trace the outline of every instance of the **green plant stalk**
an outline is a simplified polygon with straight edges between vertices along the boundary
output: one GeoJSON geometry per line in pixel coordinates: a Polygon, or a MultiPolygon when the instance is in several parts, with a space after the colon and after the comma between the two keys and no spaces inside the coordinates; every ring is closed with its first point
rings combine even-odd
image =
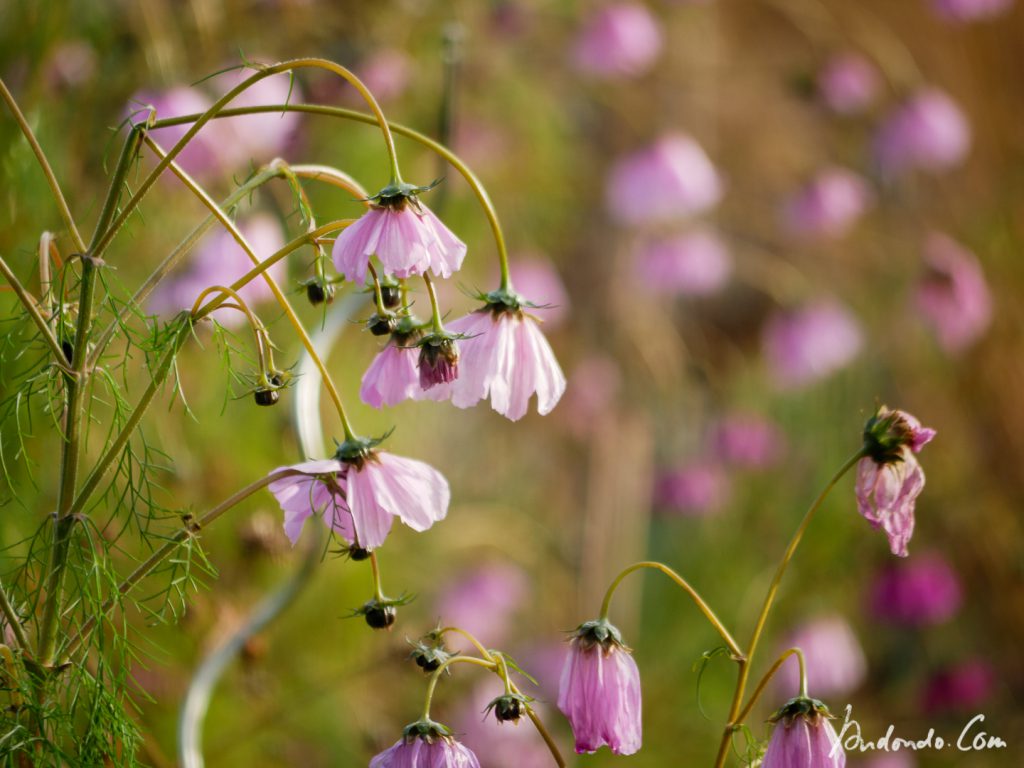
{"type": "Polygon", "coordinates": [[[795,655],[798,659],[800,674],[800,682],[799,695],[807,697],[807,680],[806,659],[801,649],[795,647],[787,650],[776,660],[758,684],[747,703],[736,717],[738,723],[744,723],[770,681],[788,658],[795,655]]]}
{"type": "Polygon", "coordinates": [[[21,618],[14,607],[6,590],[0,581],[0,609],[17,642],[19,649],[26,652],[30,651],[31,647],[23,626],[21,618]]]}
{"type": "Polygon", "coordinates": [[[0,271],[15,293],[41,334],[55,360],[56,365],[66,372],[70,373],[65,365],[66,361],[63,352],[52,331],[40,312],[37,304],[33,297],[24,287],[2,257],[0,257],[0,271]]]}

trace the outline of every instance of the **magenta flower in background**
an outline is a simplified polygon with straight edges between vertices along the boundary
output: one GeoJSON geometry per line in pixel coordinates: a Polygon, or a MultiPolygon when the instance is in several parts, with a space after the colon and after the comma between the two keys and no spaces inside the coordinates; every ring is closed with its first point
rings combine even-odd
{"type": "Polygon", "coordinates": [[[725,285],[731,273],[732,261],[727,245],[712,229],[701,228],[677,236],[648,243],[637,254],[636,273],[651,293],[685,296],[705,296],[715,293],[725,285]]]}
{"type": "Polygon", "coordinates": [[[915,92],[885,119],[875,136],[875,155],[881,169],[886,175],[897,176],[915,169],[932,172],[947,170],[959,165],[969,152],[971,141],[971,130],[966,118],[956,103],[944,92],[932,86],[915,92]]]}
{"type": "MultiPolygon", "coordinates": [[[[229,171],[267,163],[285,151],[296,135],[301,121],[300,112],[275,111],[220,119],[211,122],[222,124],[227,140],[216,148],[223,170],[229,171]]],[[[297,82],[291,81],[287,72],[262,79],[248,88],[228,103],[227,108],[251,107],[303,103],[303,94],[297,82]]],[[[254,70],[242,69],[223,74],[212,81],[214,90],[219,97],[254,74],[254,70]]]]}
{"type": "Polygon", "coordinates": [[[377,256],[386,274],[401,278],[431,272],[438,277],[447,278],[460,268],[466,253],[466,245],[454,235],[433,212],[413,197],[403,193],[387,194],[389,187],[355,223],[340,232],[334,243],[332,254],[335,268],[348,279],[360,285],[365,282],[371,256],[377,256]]]}
{"type": "Polygon", "coordinates": [[[935,430],[923,427],[916,418],[902,411],[894,411],[882,406],[867,424],[864,431],[866,456],[860,460],[857,467],[856,494],[859,512],[876,528],[882,528],[887,535],[892,553],[901,557],[908,556],[907,546],[914,530],[914,505],[925,484],[925,475],[915,455],[935,436],[935,430]]]}
{"type": "Polygon", "coordinates": [[[915,768],[917,763],[912,753],[906,749],[900,751],[883,753],[871,758],[865,762],[856,764],[865,768],[915,768]]]}
{"type": "Polygon", "coordinates": [[[871,612],[877,619],[910,626],[925,626],[946,622],[956,615],[962,604],[963,592],[959,578],[949,563],[938,553],[928,553],[903,562],[890,564],[877,575],[870,589],[869,606],[871,612]]]}
{"type": "Polygon", "coordinates": [[[351,515],[345,503],[343,485],[344,465],[333,459],[308,461],[289,467],[278,468],[275,472],[287,469],[300,473],[274,481],[268,485],[268,489],[275,497],[284,512],[284,530],[292,544],[296,543],[306,520],[313,514],[320,515],[326,525],[345,540],[350,542],[356,539],[351,515]]]}
{"type": "Polygon", "coordinates": [[[576,753],[593,753],[602,746],[608,746],[614,754],[629,755],[639,751],[642,742],[641,697],[639,671],[630,651],[623,643],[619,631],[605,619],[583,623],[575,632],[563,669],[559,685],[558,707],[569,720],[574,733],[576,753]]]}
{"type": "Polygon", "coordinates": [[[811,181],[788,200],[783,210],[783,220],[786,230],[797,237],[827,239],[842,237],[854,226],[872,202],[873,195],[866,181],[856,173],[839,167],[830,167],[819,172],[811,181]]]}
{"type": "Polygon", "coordinates": [[[369,768],[481,768],[478,760],[471,750],[450,736],[450,732],[445,729],[446,735],[431,734],[427,736],[405,735],[391,747],[375,756],[370,762],[369,768]]]}
{"type": "Polygon", "coordinates": [[[863,344],[863,336],[857,319],[843,306],[831,299],[820,299],[801,308],[777,314],[768,322],[763,333],[762,346],[771,377],[778,388],[791,390],[805,387],[834,373],[850,364],[859,353],[863,344]]]}
{"type": "Polygon", "coordinates": [[[370,53],[361,63],[357,71],[359,77],[379,102],[384,103],[398,99],[404,94],[411,80],[413,69],[413,63],[407,55],[397,49],[377,49],[370,53]]]}
{"type": "Polygon", "coordinates": [[[989,661],[979,658],[974,658],[946,668],[934,674],[926,684],[922,697],[922,704],[926,713],[931,714],[945,712],[974,712],[990,698],[995,687],[996,673],[989,661]]]}
{"type": "Polygon", "coordinates": [[[715,463],[706,461],[698,461],[663,472],[655,481],[653,502],[656,506],[668,512],[685,516],[699,517],[717,512],[727,501],[729,494],[729,480],[722,467],[715,463]]]}
{"type": "Polygon", "coordinates": [[[597,10],[587,21],[576,43],[574,59],[577,68],[584,73],[601,78],[634,77],[649,71],[662,48],[663,38],[659,23],[645,6],[639,3],[622,2],[609,4],[597,10]]]}
{"type": "MultiPolygon", "coordinates": [[[[151,296],[148,305],[150,312],[165,316],[191,308],[201,292],[212,285],[229,286],[252,269],[255,264],[226,230],[218,229],[201,240],[188,268],[181,275],[173,275],[160,283],[151,296]]],[[[265,259],[284,246],[284,240],[281,228],[275,217],[258,213],[237,221],[237,226],[250,244],[258,258],[265,259]]],[[[251,306],[269,300],[274,296],[263,277],[258,277],[244,286],[238,293],[251,306]]],[[[217,321],[227,327],[238,327],[246,322],[245,315],[229,307],[215,311],[217,321]]],[[[279,261],[266,270],[278,283],[286,277],[284,261],[279,261]]]]}
{"type": "Polygon", "coordinates": [[[785,438],[778,426],[768,419],[755,414],[736,413],[723,418],[713,430],[711,440],[716,454],[720,460],[730,465],[747,469],[763,469],[777,464],[785,452],[785,438]]]}
{"type": "MultiPolygon", "coordinates": [[[[465,699],[453,724],[465,746],[486,755],[487,768],[550,768],[552,761],[551,754],[534,728],[499,722],[493,717],[480,716],[496,696],[494,680],[484,680],[479,683],[465,699]]],[[[543,706],[534,701],[530,706],[544,719],[543,706]]],[[[539,673],[527,665],[527,670],[534,674],[539,673]]]]}
{"type": "Polygon", "coordinates": [[[863,55],[853,52],[845,52],[834,55],[824,65],[817,76],[817,86],[821,99],[833,112],[843,115],[849,115],[862,112],[872,104],[876,98],[880,87],[880,78],[877,70],[873,63],[863,55]]]}
{"type": "Polygon", "coordinates": [[[949,354],[957,354],[973,344],[989,327],[992,317],[992,299],[981,267],[975,256],[946,235],[933,231],[927,237],[924,249],[927,272],[918,285],[915,297],[915,305],[933,328],[940,344],[949,354]]]}
{"type": "Polygon", "coordinates": [[[624,225],[636,226],[677,221],[707,211],[719,202],[723,194],[722,183],[716,170],[700,145],[691,137],[682,133],[674,133],[664,136],[652,145],[620,159],[610,171],[606,188],[606,203],[611,216],[624,225]]]}
{"type": "Polygon", "coordinates": [[[818,700],[798,698],[787,703],[773,718],[775,724],[769,744],[762,761],[761,768],[844,768],[846,763],[845,754],[829,718],[828,711],[818,700]]]}
{"type": "MultiPolygon", "coordinates": [[[[437,604],[437,612],[446,625],[452,625],[464,628],[476,635],[488,647],[503,644],[507,637],[513,615],[523,603],[529,592],[528,578],[522,569],[508,563],[489,563],[473,569],[445,587],[439,596],[437,604]]],[[[454,647],[458,645],[459,639],[452,635],[450,642],[454,647]]]]}
{"type": "MultiPolygon", "coordinates": [[[[786,640],[782,650],[793,647],[801,648],[806,660],[809,689],[817,695],[828,697],[843,697],[851,693],[864,681],[867,671],[866,660],[861,646],[849,623],[838,614],[815,619],[800,626],[786,640]]],[[[800,688],[799,664],[795,658],[790,660],[780,669],[778,680],[788,695],[800,688]]]]}
{"type": "MultiPolygon", "coordinates": [[[[149,119],[150,108],[154,109],[156,119],[170,118],[205,112],[212,104],[211,100],[198,89],[186,86],[176,86],[161,92],[138,92],[131,98],[127,110],[134,124],[142,123],[149,119]]],[[[229,143],[230,138],[222,120],[213,120],[204,126],[175,159],[190,175],[205,177],[223,171],[220,148],[229,143]]],[[[192,125],[181,125],[154,129],[151,134],[164,150],[170,150],[184,135],[192,125]]]]}
{"type": "Polygon", "coordinates": [[[968,22],[985,20],[994,18],[1007,12],[1013,5],[1013,0],[930,0],[931,6],[936,15],[945,20],[953,22],[968,22]]]}

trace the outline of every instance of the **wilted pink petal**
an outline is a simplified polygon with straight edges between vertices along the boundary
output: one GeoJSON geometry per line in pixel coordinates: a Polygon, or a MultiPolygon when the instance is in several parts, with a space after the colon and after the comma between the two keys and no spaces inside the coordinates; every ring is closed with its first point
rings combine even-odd
{"type": "Polygon", "coordinates": [[[948,21],[957,22],[968,22],[985,20],[997,17],[1008,11],[1013,5],[1013,0],[931,0],[931,5],[936,15],[948,21]]]}
{"type": "Polygon", "coordinates": [[[775,725],[768,747],[761,764],[762,768],[844,768],[846,761],[844,752],[831,722],[824,715],[797,715],[791,718],[782,718],[775,725]]]}
{"type": "Polygon", "coordinates": [[[687,296],[705,296],[715,293],[725,285],[731,273],[732,261],[727,245],[713,230],[701,228],[681,235],[648,243],[637,255],[637,275],[651,293],[687,296]]]}
{"type": "Polygon", "coordinates": [[[764,417],[752,414],[739,414],[728,415],[713,429],[712,442],[719,458],[727,464],[748,469],[761,469],[777,464],[785,451],[785,438],[778,426],[764,417]]]}
{"type": "Polygon", "coordinates": [[[873,196],[865,180],[857,174],[842,168],[832,167],[823,170],[787,202],[783,212],[783,220],[787,230],[792,234],[799,237],[828,239],[842,237],[854,226],[871,203],[873,196]]]}
{"type": "Polygon", "coordinates": [[[859,113],[872,104],[876,97],[880,86],[880,78],[876,67],[865,57],[857,53],[848,52],[835,55],[827,61],[818,74],[817,85],[820,96],[826,105],[834,112],[845,115],[859,113]]]}
{"type": "Polygon", "coordinates": [[[722,184],[716,170],[700,145],[687,134],[674,133],[665,136],[649,147],[619,160],[611,170],[606,187],[606,202],[610,215],[622,224],[633,226],[677,221],[705,211],[715,206],[722,198],[722,184]]]}
{"type": "Polygon", "coordinates": [[[712,462],[698,461],[662,473],[656,480],[653,503],[665,511],[686,516],[701,516],[711,514],[720,510],[729,497],[729,484],[728,477],[720,466],[712,462]]]}
{"type": "MultiPolygon", "coordinates": [[[[795,647],[803,651],[806,661],[809,690],[816,696],[839,697],[852,693],[864,680],[867,670],[866,660],[860,644],[849,623],[837,614],[816,619],[801,626],[786,639],[783,649],[795,647]]],[[[800,676],[797,660],[793,657],[780,669],[779,679],[784,695],[794,695],[799,689],[800,676]]]]}
{"type": "Polygon", "coordinates": [[[857,473],[856,490],[859,512],[876,528],[882,527],[889,539],[892,553],[905,558],[908,554],[907,545],[914,530],[914,504],[926,484],[924,474],[916,458],[910,450],[903,450],[903,460],[894,463],[878,464],[869,457],[860,460],[857,473]]]}
{"type": "Polygon", "coordinates": [[[843,306],[831,300],[821,300],[801,308],[776,315],[765,327],[762,344],[769,371],[776,385],[781,389],[798,389],[828,376],[848,365],[860,352],[863,342],[860,326],[855,317],[843,306]]]}
{"type": "Polygon", "coordinates": [[[362,401],[376,408],[394,405],[406,399],[413,398],[419,390],[419,376],[416,364],[419,352],[415,347],[400,347],[390,340],[377,355],[362,377],[360,395],[362,401]]]}
{"type": "Polygon", "coordinates": [[[929,234],[925,244],[925,259],[928,271],[919,284],[916,293],[916,306],[933,328],[942,347],[951,355],[961,352],[975,342],[989,327],[992,315],[991,296],[980,265],[974,255],[947,236],[934,232],[929,234]]]}
{"type": "Polygon", "coordinates": [[[926,626],[946,622],[956,615],[962,604],[963,593],[959,578],[948,562],[938,554],[930,553],[891,564],[878,574],[870,588],[870,610],[875,617],[882,620],[910,626],[926,626]]]}
{"type": "Polygon", "coordinates": [[[284,526],[285,532],[292,544],[296,543],[306,520],[314,514],[320,515],[327,526],[347,541],[353,541],[355,537],[352,520],[344,499],[344,483],[345,465],[334,459],[309,461],[288,467],[278,467],[274,472],[290,469],[302,474],[291,475],[271,482],[267,488],[276,498],[284,513],[284,526]]]}
{"type": "Polygon", "coordinates": [[[663,41],[660,25],[645,6],[639,3],[622,2],[607,5],[597,10],[587,21],[576,44],[575,63],[579,70],[593,76],[606,78],[639,76],[650,69],[661,50],[663,41]]]}
{"type": "Polygon", "coordinates": [[[955,102],[944,92],[936,88],[924,88],[915,93],[888,116],[879,129],[875,141],[875,154],[882,171],[889,175],[899,175],[915,169],[933,172],[943,171],[959,165],[967,155],[971,144],[971,130],[966,118],[955,102]]]}

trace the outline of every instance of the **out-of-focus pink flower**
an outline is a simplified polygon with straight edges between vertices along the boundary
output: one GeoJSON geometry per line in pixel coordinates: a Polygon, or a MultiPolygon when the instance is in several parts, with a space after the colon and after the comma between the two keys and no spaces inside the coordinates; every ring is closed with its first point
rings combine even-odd
{"type": "MultiPolygon", "coordinates": [[[[189,266],[182,274],[168,278],[161,282],[150,298],[149,310],[157,314],[168,315],[191,307],[201,292],[212,285],[229,286],[252,269],[255,264],[227,231],[220,229],[207,236],[200,242],[189,266]]],[[[273,217],[267,214],[254,214],[237,222],[237,226],[250,244],[258,258],[265,259],[281,248],[284,243],[281,227],[273,217]]],[[[271,299],[273,294],[265,279],[258,277],[244,286],[238,293],[250,305],[271,299]]],[[[232,309],[224,308],[216,311],[217,321],[228,327],[236,327],[246,322],[244,314],[232,309]]],[[[278,282],[285,278],[285,262],[280,260],[266,271],[278,282]]]]}
{"type": "Polygon", "coordinates": [[[785,204],[783,219],[787,230],[798,237],[827,239],[841,237],[851,229],[872,202],[873,195],[866,181],[859,175],[843,168],[829,167],[820,172],[785,204]]]}
{"type": "Polygon", "coordinates": [[[778,426],[766,418],[753,414],[736,413],[723,418],[713,431],[712,442],[717,456],[725,463],[746,469],[762,469],[775,465],[786,451],[785,438],[778,426]]]}
{"type": "Polygon", "coordinates": [[[962,589],[959,578],[948,562],[937,553],[928,553],[900,563],[893,563],[878,574],[870,588],[870,610],[875,617],[887,621],[912,626],[923,626],[941,623],[949,620],[957,613],[962,603],[962,589]]]}
{"type": "MultiPolygon", "coordinates": [[[[274,111],[214,120],[229,134],[226,141],[216,149],[226,171],[265,164],[284,152],[296,133],[302,118],[298,112],[274,111]]],[[[261,79],[229,102],[226,109],[302,103],[303,95],[297,83],[290,80],[287,72],[261,79]]],[[[253,70],[243,69],[226,73],[213,79],[212,85],[219,97],[254,74],[253,70]]]]}
{"type": "Polygon", "coordinates": [[[306,520],[314,514],[320,515],[326,525],[349,543],[356,538],[350,513],[344,499],[344,481],[345,467],[341,462],[330,459],[309,461],[276,470],[289,469],[299,473],[276,480],[268,485],[268,489],[275,497],[284,512],[284,530],[292,544],[296,543],[306,520]]]}
{"type": "Polygon", "coordinates": [[[68,40],[58,44],[47,58],[44,75],[47,81],[53,86],[64,88],[73,88],[81,85],[89,81],[94,77],[96,70],[96,50],[84,40],[68,40]]]}
{"type": "Polygon", "coordinates": [[[875,156],[884,174],[896,176],[916,169],[932,172],[943,171],[959,165],[969,152],[971,141],[971,129],[965,116],[948,94],[934,87],[927,87],[913,94],[884,120],[875,138],[875,156]]]}
{"type": "Polygon", "coordinates": [[[828,717],[813,706],[818,703],[807,699],[793,701],[787,704],[776,723],[761,765],[764,768],[844,768],[846,763],[844,750],[828,717]]]}
{"type": "Polygon", "coordinates": [[[690,136],[680,133],[673,133],[663,137],[653,144],[618,161],[611,170],[606,187],[606,203],[611,216],[624,225],[636,226],[677,221],[703,212],[715,206],[721,199],[723,191],[719,175],[701,146],[690,136]]]}
{"type": "Polygon", "coordinates": [[[945,20],[955,22],[970,22],[991,19],[1003,14],[1013,6],[1013,0],[931,0],[931,7],[937,15],[945,20]]]}
{"type": "Polygon", "coordinates": [[[765,328],[762,341],[763,351],[773,380],[779,389],[798,389],[824,378],[845,367],[858,355],[864,342],[859,322],[845,307],[830,299],[821,299],[798,309],[778,314],[769,321],[765,328]]]}
{"type": "Polygon", "coordinates": [[[624,646],[619,631],[604,619],[581,624],[572,640],[560,680],[558,707],[568,718],[573,729],[577,753],[593,753],[606,744],[614,754],[625,755],[633,754],[640,749],[642,741],[641,711],[642,707],[639,671],[630,651],[624,646]]]}
{"type": "Polygon", "coordinates": [[[576,365],[569,377],[564,406],[560,410],[577,436],[585,436],[591,433],[595,428],[599,429],[599,422],[594,420],[610,406],[621,388],[622,374],[614,360],[604,356],[594,356],[586,358],[576,365]]]}
{"type": "Polygon", "coordinates": [[[656,480],[653,500],[656,506],[675,514],[698,517],[718,512],[729,497],[729,480],[722,467],[713,462],[697,461],[662,473],[656,480]]]}
{"type": "Polygon", "coordinates": [[[576,44],[574,61],[579,70],[593,76],[602,78],[635,77],[649,70],[662,49],[663,39],[661,28],[658,22],[646,7],[639,3],[621,2],[607,5],[597,10],[587,21],[576,44]]]}
{"type": "MultiPolygon", "coordinates": [[[[528,579],[522,569],[507,563],[490,563],[473,569],[445,587],[438,598],[437,611],[445,625],[454,625],[470,631],[489,647],[503,644],[507,638],[513,616],[526,598],[529,590],[528,579]]],[[[452,634],[448,640],[455,645],[459,639],[452,634]]]]}
{"type": "Polygon", "coordinates": [[[915,297],[917,307],[933,328],[942,347],[950,354],[959,353],[975,342],[988,329],[992,315],[991,296],[980,265],[974,255],[947,236],[937,232],[928,234],[924,249],[927,272],[918,285],[915,297]]]}
{"type": "MultiPolygon", "coordinates": [[[[854,691],[864,680],[867,669],[864,653],[849,623],[842,616],[832,615],[813,620],[801,626],[787,639],[784,648],[797,647],[803,651],[806,661],[809,690],[816,696],[829,697],[843,697],[854,691]]],[[[791,695],[799,689],[800,680],[798,663],[795,658],[790,660],[780,669],[779,680],[786,694],[791,695]]]]}
{"type": "Polygon", "coordinates": [[[450,736],[433,736],[428,739],[410,735],[401,739],[388,749],[378,754],[370,761],[369,768],[481,768],[478,760],[471,750],[450,736]]]}
{"type": "Polygon", "coordinates": [[[731,273],[732,262],[727,245],[715,232],[707,228],[701,228],[677,236],[648,243],[637,255],[637,273],[651,293],[687,296],[705,296],[715,293],[725,285],[731,273]]]}
{"type": "Polygon", "coordinates": [[[933,675],[926,685],[923,694],[923,707],[926,713],[955,712],[973,712],[991,696],[995,681],[995,672],[990,664],[983,659],[975,658],[947,668],[933,675]]]}
{"type": "MultiPolygon", "coordinates": [[[[131,98],[127,111],[133,123],[143,123],[149,118],[150,109],[155,110],[156,120],[203,113],[213,104],[199,89],[185,86],[176,86],[161,92],[144,91],[136,94],[131,98]]],[[[218,172],[222,169],[220,154],[221,148],[230,142],[222,121],[215,120],[206,124],[176,157],[175,161],[191,175],[205,177],[218,172]]],[[[184,135],[192,124],[157,128],[151,132],[153,137],[165,150],[170,150],[184,135]]]]}
{"type": "Polygon", "coordinates": [[[545,328],[552,329],[561,326],[569,314],[570,300],[561,277],[551,260],[538,254],[524,254],[514,256],[510,261],[510,271],[511,279],[516,291],[530,298],[537,307],[531,307],[528,312],[544,321],[545,328]]]}
{"type": "Polygon", "coordinates": [[[335,268],[349,280],[361,285],[365,282],[370,257],[376,255],[387,274],[402,278],[431,272],[438,277],[447,278],[460,268],[466,253],[466,245],[454,235],[432,211],[417,200],[398,195],[371,206],[356,222],[342,231],[335,240],[332,252],[335,268]]]}
{"type": "Polygon", "coordinates": [[[817,85],[822,101],[834,112],[844,115],[860,113],[873,103],[879,90],[880,80],[876,67],[862,54],[851,52],[844,52],[833,56],[824,65],[818,74],[817,85]]]}
{"type": "Polygon", "coordinates": [[[892,553],[901,557],[908,556],[907,546],[914,530],[914,509],[916,500],[925,486],[925,475],[915,455],[936,435],[935,430],[923,427],[915,417],[902,411],[881,406],[869,422],[864,430],[866,456],[859,461],[857,467],[856,494],[859,512],[876,528],[882,528],[887,535],[892,553]]]}
{"type": "Polygon", "coordinates": [[[358,69],[358,75],[377,100],[382,103],[397,100],[406,91],[412,76],[413,64],[407,55],[396,49],[379,49],[374,51],[364,59],[358,69]]]}

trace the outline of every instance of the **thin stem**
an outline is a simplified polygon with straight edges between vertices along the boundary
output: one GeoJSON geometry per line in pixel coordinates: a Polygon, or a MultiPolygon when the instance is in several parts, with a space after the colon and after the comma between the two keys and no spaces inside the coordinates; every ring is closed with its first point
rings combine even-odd
{"type": "Polygon", "coordinates": [[[45,319],[42,315],[34,298],[24,287],[2,257],[0,257],[0,271],[12,288],[41,334],[45,342],[50,349],[57,365],[64,370],[66,374],[71,373],[66,364],[66,359],[62,349],[45,319]]]}
{"type": "Polygon", "coordinates": [[[447,633],[451,632],[459,634],[469,641],[477,650],[483,658],[489,661],[493,661],[493,657],[490,652],[473,634],[468,631],[456,626],[449,626],[437,630],[436,634],[440,637],[447,633]]]}
{"type": "Polygon", "coordinates": [[[444,330],[439,306],[433,282],[428,274],[423,273],[422,277],[426,286],[431,306],[432,325],[433,331],[437,334],[441,334],[444,330]]]}
{"type": "Polygon", "coordinates": [[[378,316],[383,317],[388,313],[384,305],[381,286],[378,274],[372,263],[367,264],[373,285],[375,305],[378,316]]]}
{"type": "Polygon", "coordinates": [[[371,567],[375,593],[375,597],[378,601],[382,602],[386,600],[382,588],[381,577],[378,560],[375,552],[371,552],[369,556],[371,567]]]}
{"type": "Polygon", "coordinates": [[[269,339],[263,323],[257,318],[248,305],[237,292],[227,286],[215,285],[203,290],[196,299],[190,312],[193,317],[199,312],[202,301],[213,292],[232,297],[235,301],[239,310],[245,315],[254,334],[259,367],[261,373],[267,370],[264,342],[265,340],[269,351],[269,339]]]}
{"type": "Polygon", "coordinates": [[[494,670],[497,666],[496,662],[469,656],[452,656],[443,662],[431,675],[428,685],[424,707],[422,715],[422,720],[429,720],[432,701],[436,686],[441,674],[449,667],[457,663],[470,663],[475,665],[484,667],[490,670],[494,670]]]}
{"type": "Polygon", "coordinates": [[[737,716],[736,722],[741,723],[745,721],[770,681],[785,662],[792,656],[797,656],[800,670],[800,683],[799,696],[807,697],[807,674],[805,657],[801,649],[795,647],[787,650],[776,660],[759,682],[747,703],[737,716]]]}
{"type": "Polygon", "coordinates": [[[667,576],[691,596],[698,607],[722,638],[728,647],[734,659],[738,661],[745,658],[738,645],[729,632],[696,590],[680,575],[675,571],[662,563],[650,561],[641,561],[630,566],[623,570],[613,581],[606,592],[601,608],[600,618],[606,619],[608,615],[612,598],[617,588],[626,577],[639,570],[647,568],[659,571],[667,576]]]}
{"type": "Polygon", "coordinates": [[[6,590],[0,581],[0,609],[18,644],[18,648],[24,651],[28,651],[31,647],[23,626],[21,618],[14,607],[6,590]]]}
{"type": "Polygon", "coordinates": [[[565,768],[566,764],[555,741],[540,718],[529,704],[526,704],[527,715],[541,736],[552,755],[558,768],[565,768]]]}
{"type": "Polygon", "coordinates": [[[78,250],[84,252],[87,246],[77,227],[74,220],[55,174],[42,148],[13,96],[2,79],[0,77],[0,95],[6,103],[20,129],[30,146],[42,170],[59,210],[61,216],[78,250]]]}

